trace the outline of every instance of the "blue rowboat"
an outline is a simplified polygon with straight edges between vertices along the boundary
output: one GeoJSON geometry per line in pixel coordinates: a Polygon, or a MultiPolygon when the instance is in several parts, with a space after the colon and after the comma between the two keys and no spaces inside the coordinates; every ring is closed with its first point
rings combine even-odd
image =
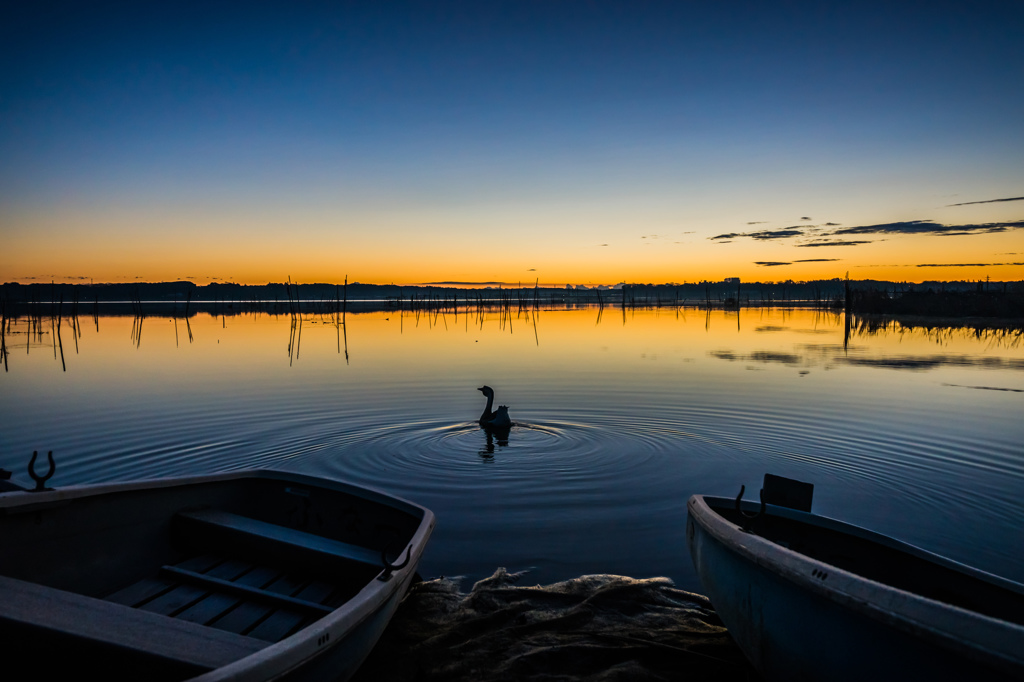
{"type": "Polygon", "coordinates": [[[810,485],[767,475],[760,504],[737,499],[695,495],[688,500],[687,540],[697,574],[716,611],[751,663],[769,680],[805,681],[956,680],[1024,680],[1024,585],[976,569],[866,529],[810,513],[810,485]]]}
{"type": "Polygon", "coordinates": [[[4,475],[0,489],[0,650],[9,662],[16,657],[35,678],[56,679],[193,680],[197,682],[347,679],[369,653],[410,585],[435,521],[426,508],[379,492],[327,479],[277,471],[248,472],[47,489],[38,476],[38,493],[23,489],[4,475]]]}

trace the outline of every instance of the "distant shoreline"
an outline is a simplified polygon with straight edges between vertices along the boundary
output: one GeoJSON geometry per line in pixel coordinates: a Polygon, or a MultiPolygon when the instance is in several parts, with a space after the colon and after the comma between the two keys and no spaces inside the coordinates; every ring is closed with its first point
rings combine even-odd
{"type": "Polygon", "coordinates": [[[930,282],[923,285],[869,280],[851,281],[838,279],[795,282],[744,283],[735,279],[685,284],[624,284],[617,288],[543,288],[539,287],[463,289],[445,287],[350,284],[271,284],[261,285],[215,284],[200,286],[187,282],[120,284],[0,284],[0,302],[4,317],[23,315],[59,317],[100,314],[125,315],[185,315],[202,311],[217,314],[259,312],[274,314],[340,314],[388,310],[450,310],[499,308],[506,310],[556,306],[594,305],[628,309],[685,307],[734,310],[743,308],[802,307],[866,314],[919,315],[959,318],[969,317],[1011,319],[1024,318],[1024,282],[930,282]]]}
{"type": "Polygon", "coordinates": [[[383,300],[394,299],[506,297],[510,292],[521,297],[528,293],[544,299],[562,299],[588,296],[605,300],[633,296],[667,299],[698,300],[734,298],[756,300],[818,300],[843,295],[847,284],[851,289],[884,291],[896,293],[911,291],[972,291],[981,286],[987,291],[1012,290],[1024,293],[1024,281],[988,282],[969,280],[914,283],[879,280],[845,280],[841,278],[801,281],[741,282],[737,277],[714,282],[708,281],[676,283],[624,283],[613,286],[588,287],[583,285],[560,287],[518,286],[468,287],[350,283],[278,283],[256,284],[216,283],[198,285],[189,281],[119,283],[23,283],[10,282],[0,285],[0,299],[12,302],[64,302],[122,301],[214,301],[219,302],[311,300],[383,300]]]}

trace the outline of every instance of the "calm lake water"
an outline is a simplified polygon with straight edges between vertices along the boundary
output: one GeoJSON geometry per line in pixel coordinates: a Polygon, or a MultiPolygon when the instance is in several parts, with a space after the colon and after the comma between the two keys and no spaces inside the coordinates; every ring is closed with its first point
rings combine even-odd
{"type": "Polygon", "coordinates": [[[754,498],[766,471],[814,483],[816,512],[853,522],[1016,580],[1024,582],[1024,350],[1020,336],[889,327],[846,334],[843,317],[807,310],[679,311],[584,308],[515,314],[350,313],[343,328],[326,316],[306,315],[299,325],[285,314],[195,315],[188,321],[163,317],[83,317],[77,334],[65,318],[60,332],[63,360],[48,318],[37,328],[24,317],[11,322],[4,338],[10,355],[0,377],[0,466],[22,475],[32,450],[53,450],[59,464],[53,485],[270,467],[335,477],[381,489],[423,504],[437,513],[438,525],[421,567],[422,575],[484,577],[498,567],[531,571],[532,582],[546,583],[591,572],[672,577],[681,588],[700,591],[685,544],[686,499],[695,492],[735,496],[743,483],[754,498]],[[506,445],[491,441],[476,423],[485,401],[476,387],[491,385],[515,422],[506,445]]]}

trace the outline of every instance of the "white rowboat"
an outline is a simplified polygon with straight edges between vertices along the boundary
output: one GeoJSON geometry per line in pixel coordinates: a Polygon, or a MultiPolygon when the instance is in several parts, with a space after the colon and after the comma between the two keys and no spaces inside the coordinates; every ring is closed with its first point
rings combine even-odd
{"type": "Polygon", "coordinates": [[[688,501],[687,538],[696,571],[713,606],[751,663],[769,680],[945,680],[1024,680],[1024,585],[970,567],[877,533],[810,513],[810,496],[805,497],[804,511],[770,503],[772,484],[800,483],[767,475],[762,504],[694,494],[688,501]]]}

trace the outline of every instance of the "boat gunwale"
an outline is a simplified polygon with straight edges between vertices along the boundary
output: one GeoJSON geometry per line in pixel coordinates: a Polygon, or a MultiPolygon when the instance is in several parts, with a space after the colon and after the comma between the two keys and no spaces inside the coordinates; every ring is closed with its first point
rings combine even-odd
{"type": "MultiPolygon", "coordinates": [[[[719,496],[693,495],[688,500],[688,511],[694,522],[726,549],[801,588],[901,631],[956,651],[968,657],[997,663],[1006,670],[1019,674],[1024,660],[1019,644],[1024,638],[1024,626],[907,591],[860,575],[793,550],[743,529],[716,512],[714,506],[732,508],[736,500],[719,496]],[[965,618],[974,637],[970,640],[962,638],[965,618]],[[827,581],[815,577],[823,571],[829,575],[827,581]]],[[[884,535],[831,518],[767,504],[765,513],[855,536],[908,554],[1024,596],[1024,585],[952,560],[884,535]]],[[[760,508],[756,503],[743,501],[743,511],[752,512],[760,508]]]]}
{"type": "Polygon", "coordinates": [[[351,494],[413,513],[430,512],[425,507],[405,499],[368,486],[357,485],[336,479],[312,475],[281,469],[267,469],[263,468],[186,476],[171,476],[147,478],[135,480],[76,484],[42,491],[20,490],[0,492],[0,509],[29,509],[77,499],[114,493],[178,487],[245,479],[289,480],[298,484],[317,486],[351,494]]]}
{"type": "Polygon", "coordinates": [[[351,495],[408,513],[418,518],[418,524],[408,544],[410,558],[403,568],[394,570],[388,580],[379,580],[384,567],[350,599],[334,610],[287,637],[256,652],[190,679],[196,682],[245,681],[262,681],[279,678],[330,652],[345,642],[346,636],[372,617],[397,593],[401,596],[411,583],[436,522],[434,514],[425,507],[382,491],[329,478],[276,469],[254,469],[181,477],[169,477],[91,484],[81,484],[37,492],[18,490],[0,493],[0,517],[9,512],[20,513],[62,505],[80,499],[130,492],[190,486],[247,479],[264,479],[317,487],[351,495]]]}

